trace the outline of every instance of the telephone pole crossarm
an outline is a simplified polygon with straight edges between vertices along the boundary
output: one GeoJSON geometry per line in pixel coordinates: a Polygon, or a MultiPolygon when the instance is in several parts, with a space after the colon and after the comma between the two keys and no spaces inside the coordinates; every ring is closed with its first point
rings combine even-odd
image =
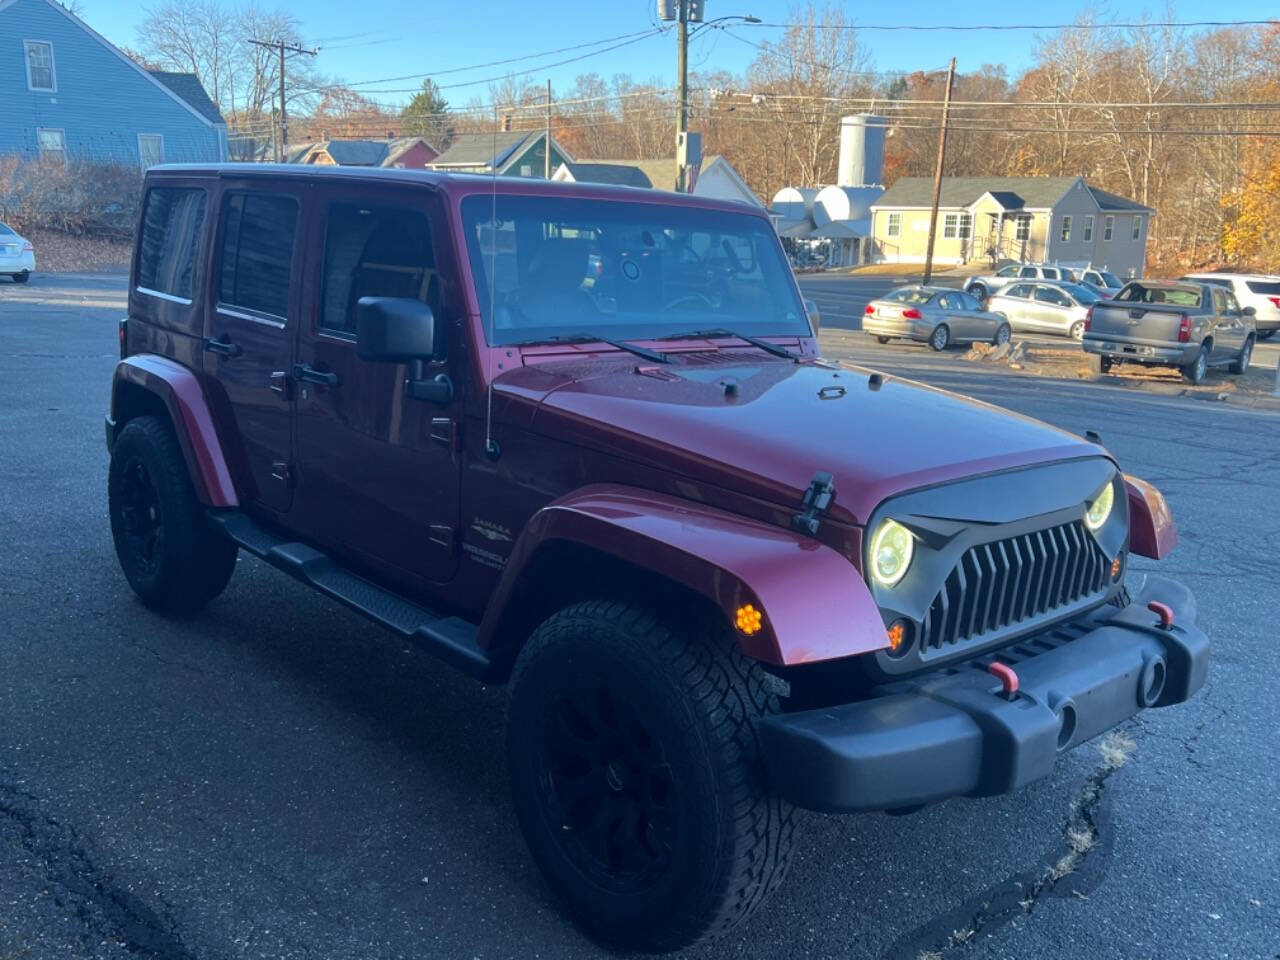
{"type": "Polygon", "coordinates": [[[296,43],[288,43],[281,39],[272,41],[250,38],[248,43],[277,51],[279,58],[279,134],[276,145],[276,162],[285,162],[287,155],[288,131],[287,126],[286,88],[286,77],[285,66],[286,54],[316,56],[319,50],[307,49],[296,43]]]}

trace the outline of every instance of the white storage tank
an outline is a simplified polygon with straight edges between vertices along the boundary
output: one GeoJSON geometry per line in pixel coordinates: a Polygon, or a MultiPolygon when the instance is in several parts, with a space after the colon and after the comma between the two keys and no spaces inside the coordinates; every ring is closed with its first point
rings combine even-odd
{"type": "Polygon", "coordinates": [[[834,222],[861,221],[869,219],[871,215],[870,208],[884,192],[884,188],[877,186],[841,186],[831,185],[823,188],[818,192],[813,204],[813,220],[817,226],[822,227],[834,222]]]}
{"type": "Polygon", "coordinates": [[[770,205],[771,209],[781,215],[782,221],[791,222],[811,219],[814,202],[819,192],[817,187],[789,187],[781,189],[775,194],[770,205]]]}
{"type": "Polygon", "coordinates": [[[841,118],[837,184],[844,186],[855,186],[883,184],[884,143],[886,122],[884,118],[871,114],[856,114],[841,118]]]}

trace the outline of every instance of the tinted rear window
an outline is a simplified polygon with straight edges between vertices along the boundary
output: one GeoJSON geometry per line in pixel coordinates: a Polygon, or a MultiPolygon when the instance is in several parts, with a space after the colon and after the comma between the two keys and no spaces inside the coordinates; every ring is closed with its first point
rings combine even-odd
{"type": "Polygon", "coordinates": [[[226,196],[223,206],[223,234],[218,298],[222,303],[246,308],[281,318],[287,317],[298,203],[293,198],[274,195],[237,193],[226,196]]]}
{"type": "Polygon", "coordinates": [[[881,299],[888,302],[903,303],[920,305],[929,302],[935,294],[931,292],[917,288],[903,288],[891,292],[881,299]]]}
{"type": "Polygon", "coordinates": [[[138,256],[137,285],[149,290],[187,299],[192,298],[195,261],[205,210],[205,192],[197,188],[152,188],[147,194],[142,224],[138,256]]]}
{"type": "Polygon", "coordinates": [[[1246,286],[1251,293],[1265,295],[1273,295],[1280,294],[1280,282],[1246,281],[1246,286]]]}
{"type": "Polygon", "coordinates": [[[1198,307],[1201,302],[1201,290],[1199,286],[1185,285],[1168,285],[1150,286],[1133,281],[1118,293],[1115,299],[1119,301],[1158,304],[1166,304],[1182,307],[1198,307]]]}

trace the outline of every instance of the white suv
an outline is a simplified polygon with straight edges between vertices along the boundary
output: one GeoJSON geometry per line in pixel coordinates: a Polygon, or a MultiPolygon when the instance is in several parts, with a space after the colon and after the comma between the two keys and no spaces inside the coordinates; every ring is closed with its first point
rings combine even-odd
{"type": "Polygon", "coordinates": [[[1252,275],[1217,272],[1188,274],[1180,280],[1189,280],[1231,289],[1241,307],[1252,306],[1256,312],[1254,319],[1259,339],[1270,339],[1280,328],[1280,277],[1269,275],[1252,275]]]}
{"type": "Polygon", "coordinates": [[[1019,264],[1014,263],[1001,268],[993,274],[971,276],[964,281],[963,289],[972,296],[983,300],[1017,280],[1043,280],[1077,282],[1077,271],[1068,268],[1051,265],[1019,264]]]}

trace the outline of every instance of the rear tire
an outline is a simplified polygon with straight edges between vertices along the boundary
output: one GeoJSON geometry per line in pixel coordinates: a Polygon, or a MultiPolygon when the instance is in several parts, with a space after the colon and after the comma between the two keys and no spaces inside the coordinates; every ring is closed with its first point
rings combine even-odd
{"type": "Polygon", "coordinates": [[[210,524],[202,504],[197,500],[177,439],[168,423],[154,416],[143,416],[127,422],[115,442],[108,475],[108,509],[118,560],[128,582],[144,604],[159,611],[174,614],[194,613],[223,591],[234,571],[238,547],[210,524]]]}
{"type": "Polygon", "coordinates": [[[513,673],[508,719],[508,762],[516,814],[532,856],[575,920],[607,945],[623,950],[670,951],[725,933],[750,915],[782,880],[789,863],[796,818],[794,808],[764,788],[756,729],[760,716],[777,708],[760,668],[745,659],[724,627],[672,629],[644,608],[601,599],[575,604],[552,616],[536,630],[520,654],[513,673]]]}
{"type": "Polygon", "coordinates": [[[985,301],[988,296],[988,292],[985,286],[981,284],[976,283],[969,286],[966,290],[967,293],[981,301],[985,301]]]}
{"type": "Polygon", "coordinates": [[[876,340],[883,345],[887,344],[891,342],[891,338],[886,336],[876,336],[876,340]]]}
{"type": "Polygon", "coordinates": [[[1186,381],[1194,385],[1199,385],[1204,382],[1208,366],[1209,349],[1207,345],[1202,344],[1194,360],[1180,369],[1186,381]]]}
{"type": "Polygon", "coordinates": [[[1102,375],[1107,374],[1111,371],[1113,363],[1112,358],[1096,354],[1089,354],[1089,362],[1090,368],[1093,373],[1102,375]]]}
{"type": "Polygon", "coordinates": [[[12,275],[13,282],[18,283],[26,283],[29,279],[30,275],[29,271],[24,270],[24,271],[12,275]]]}
{"type": "Polygon", "coordinates": [[[1001,346],[1009,342],[1011,338],[1011,327],[1007,323],[1001,325],[997,330],[992,342],[994,346],[1001,346]]]}
{"type": "Polygon", "coordinates": [[[1230,364],[1229,369],[1232,374],[1239,375],[1247,373],[1250,363],[1254,345],[1254,340],[1251,335],[1246,340],[1240,354],[1235,361],[1230,364]]]}
{"type": "Polygon", "coordinates": [[[1082,341],[1085,325],[1084,320],[1073,322],[1069,330],[1069,335],[1072,340],[1077,341],[1082,341]]]}
{"type": "Polygon", "coordinates": [[[950,341],[950,331],[946,324],[939,324],[934,330],[930,336],[929,343],[933,350],[940,352],[946,349],[950,341]]]}

